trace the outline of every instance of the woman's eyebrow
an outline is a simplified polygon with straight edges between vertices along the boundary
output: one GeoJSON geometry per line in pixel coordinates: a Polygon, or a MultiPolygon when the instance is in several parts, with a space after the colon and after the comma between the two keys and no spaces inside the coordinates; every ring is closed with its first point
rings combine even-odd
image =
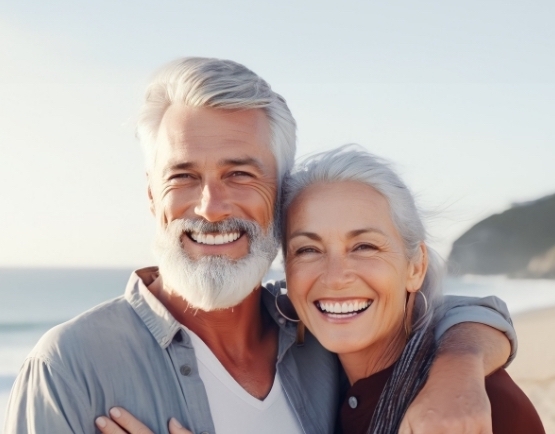
{"type": "Polygon", "coordinates": [[[315,241],[321,241],[321,237],[317,234],[312,232],[302,231],[295,231],[287,238],[291,239],[302,236],[306,237],[315,241]]]}
{"type": "MultiPolygon", "coordinates": [[[[381,230],[377,228],[369,227],[371,228],[366,228],[356,229],[348,232],[347,235],[348,238],[354,238],[360,235],[373,233],[385,236],[387,235],[381,230]]],[[[291,239],[302,236],[306,237],[315,241],[320,241],[323,239],[316,233],[305,231],[295,231],[287,238],[291,239]]]]}
{"type": "Polygon", "coordinates": [[[360,235],[370,233],[375,233],[383,236],[387,235],[381,230],[377,228],[371,227],[367,228],[363,228],[354,230],[349,232],[348,235],[349,238],[353,238],[360,235]]]}

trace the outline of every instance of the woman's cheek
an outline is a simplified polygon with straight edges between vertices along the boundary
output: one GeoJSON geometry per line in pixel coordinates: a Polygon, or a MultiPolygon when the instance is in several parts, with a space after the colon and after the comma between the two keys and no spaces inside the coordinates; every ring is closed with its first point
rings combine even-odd
{"type": "Polygon", "coordinates": [[[288,290],[288,294],[291,300],[295,305],[296,309],[301,306],[298,306],[307,291],[306,284],[306,275],[302,271],[302,267],[297,264],[289,264],[286,268],[287,286],[288,290]]]}

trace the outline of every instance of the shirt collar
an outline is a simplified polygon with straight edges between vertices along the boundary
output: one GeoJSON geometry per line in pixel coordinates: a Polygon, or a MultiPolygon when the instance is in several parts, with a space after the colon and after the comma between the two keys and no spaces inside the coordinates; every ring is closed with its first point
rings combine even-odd
{"type": "Polygon", "coordinates": [[[172,341],[174,336],[181,328],[180,324],[165,307],[149,290],[147,286],[153,282],[158,272],[158,267],[148,267],[133,272],[128,282],[124,297],[144,323],[159,344],[163,349],[167,348],[172,341]]]}
{"type": "MultiPolygon", "coordinates": [[[[158,274],[158,267],[148,267],[134,271],[131,275],[126,288],[124,297],[141,319],[162,348],[167,348],[175,336],[183,327],[171,314],[166,308],[150,291],[147,286],[153,282],[158,274]]],[[[279,313],[275,305],[275,297],[283,283],[279,281],[269,281],[262,287],[262,303],[270,315],[278,325],[284,335],[285,341],[280,342],[280,353],[285,352],[294,341],[296,334],[296,324],[286,320],[279,313]]]]}

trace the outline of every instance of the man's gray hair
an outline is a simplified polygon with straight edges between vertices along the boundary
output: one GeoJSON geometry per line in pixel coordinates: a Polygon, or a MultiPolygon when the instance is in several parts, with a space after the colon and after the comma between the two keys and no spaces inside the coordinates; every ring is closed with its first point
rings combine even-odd
{"type": "MultiPolygon", "coordinates": [[[[386,161],[370,153],[358,145],[344,145],[336,149],[311,156],[301,162],[285,180],[283,190],[282,225],[282,235],[286,235],[286,213],[293,200],[305,189],[314,184],[347,181],[359,182],[374,188],[388,201],[392,219],[403,240],[407,260],[413,260],[418,256],[420,243],[426,243],[426,231],[412,194],[409,189],[386,161]]],[[[412,319],[414,331],[429,326],[433,319],[435,308],[441,299],[441,281],[443,268],[439,256],[426,245],[428,253],[428,267],[424,282],[420,290],[426,297],[429,305],[426,310],[423,298],[417,295],[412,319]]],[[[286,254],[285,241],[283,246],[284,258],[286,254]]]]}
{"type": "Polygon", "coordinates": [[[146,91],[144,104],[140,112],[137,127],[137,135],[145,153],[147,170],[151,170],[156,154],[156,142],[160,124],[167,109],[174,103],[181,103],[191,107],[207,107],[221,109],[263,109],[268,117],[271,130],[270,145],[277,164],[279,181],[293,167],[296,144],[296,123],[283,97],[273,91],[268,83],[246,67],[234,61],[209,58],[188,57],[176,60],[164,66],[156,73],[146,91]]]}

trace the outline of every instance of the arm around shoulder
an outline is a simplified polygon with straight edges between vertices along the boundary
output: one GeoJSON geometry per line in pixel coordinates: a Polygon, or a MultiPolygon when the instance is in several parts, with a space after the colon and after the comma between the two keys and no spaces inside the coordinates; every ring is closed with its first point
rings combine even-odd
{"type": "MultiPolygon", "coordinates": [[[[502,301],[493,297],[480,298],[458,297],[446,299],[443,309],[444,315],[439,321],[435,336],[440,338],[439,349],[431,368],[428,380],[409,408],[402,423],[400,433],[427,434],[448,432],[453,434],[460,433],[491,433],[492,424],[490,403],[484,385],[484,377],[507,362],[510,352],[510,345],[506,334],[515,333],[506,307],[502,301]]],[[[517,346],[515,339],[513,349],[517,346]]]]}
{"type": "Polygon", "coordinates": [[[448,350],[456,350],[457,341],[462,339],[461,350],[473,351],[477,348],[489,353],[485,354],[487,361],[494,364],[491,366],[485,366],[487,374],[502,366],[506,366],[514,359],[517,349],[517,338],[507,306],[502,300],[494,296],[484,297],[446,296],[440,310],[441,314],[436,325],[436,340],[440,342],[443,348],[448,350]],[[453,337],[448,336],[452,333],[447,333],[454,325],[466,324],[462,327],[456,327],[460,330],[453,337]],[[465,327],[471,323],[484,325],[490,327],[465,327]]]}

